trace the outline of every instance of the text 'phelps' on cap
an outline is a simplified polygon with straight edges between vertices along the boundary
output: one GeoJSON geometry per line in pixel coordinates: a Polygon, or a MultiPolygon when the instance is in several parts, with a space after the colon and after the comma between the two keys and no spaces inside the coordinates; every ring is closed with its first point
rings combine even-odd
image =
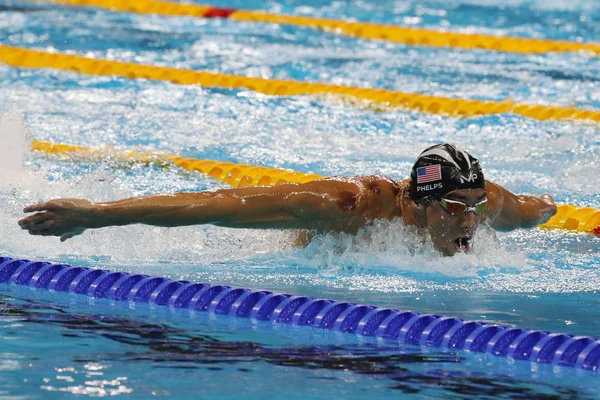
{"type": "Polygon", "coordinates": [[[418,201],[428,198],[440,197],[453,190],[485,188],[485,179],[478,160],[456,145],[448,144],[440,144],[429,147],[419,155],[411,171],[410,192],[411,199],[418,201]]]}

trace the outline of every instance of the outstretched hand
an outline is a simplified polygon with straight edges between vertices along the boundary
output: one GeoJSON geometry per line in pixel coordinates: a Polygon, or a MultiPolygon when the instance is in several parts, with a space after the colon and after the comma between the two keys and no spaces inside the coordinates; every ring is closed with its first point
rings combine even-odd
{"type": "Polygon", "coordinates": [[[544,223],[551,219],[556,213],[557,211],[557,205],[555,204],[553,196],[549,194],[544,194],[539,197],[546,205],[546,207],[541,210],[543,214],[542,221],[541,219],[540,223],[544,223]]]}
{"type": "Polygon", "coordinates": [[[554,204],[554,199],[552,195],[548,194],[544,194],[540,196],[540,199],[545,202],[549,204],[554,204]]]}
{"type": "Polygon", "coordinates": [[[84,232],[86,228],[91,227],[93,205],[90,201],[82,199],[58,199],[29,206],[24,208],[23,212],[36,212],[36,213],[22,219],[18,222],[22,229],[29,231],[30,235],[53,236],[60,236],[60,240],[64,241],[84,232]]]}

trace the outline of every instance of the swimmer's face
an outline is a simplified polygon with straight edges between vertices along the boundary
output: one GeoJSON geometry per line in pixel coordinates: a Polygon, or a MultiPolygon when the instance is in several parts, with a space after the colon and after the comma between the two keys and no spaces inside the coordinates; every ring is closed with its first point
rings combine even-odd
{"type": "Polygon", "coordinates": [[[426,215],[427,227],[433,242],[434,248],[447,256],[451,256],[459,252],[468,252],[471,247],[471,242],[482,218],[482,212],[485,208],[486,192],[484,189],[463,189],[450,192],[442,197],[447,201],[439,200],[433,200],[428,203],[425,211],[426,215]],[[479,204],[478,209],[479,215],[471,209],[466,212],[456,212],[464,209],[463,203],[470,207],[472,207],[479,204]]]}

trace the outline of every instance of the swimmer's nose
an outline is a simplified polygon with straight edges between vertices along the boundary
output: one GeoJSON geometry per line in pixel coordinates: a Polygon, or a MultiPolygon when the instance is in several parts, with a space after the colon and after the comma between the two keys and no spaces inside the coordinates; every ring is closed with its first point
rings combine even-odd
{"type": "Polygon", "coordinates": [[[470,236],[471,236],[475,233],[476,227],[468,226],[463,226],[462,228],[462,232],[470,236]]]}
{"type": "Polygon", "coordinates": [[[468,212],[464,214],[463,230],[466,233],[473,234],[477,228],[481,217],[477,216],[474,212],[468,212]],[[466,232],[467,230],[470,232],[466,232]]]}

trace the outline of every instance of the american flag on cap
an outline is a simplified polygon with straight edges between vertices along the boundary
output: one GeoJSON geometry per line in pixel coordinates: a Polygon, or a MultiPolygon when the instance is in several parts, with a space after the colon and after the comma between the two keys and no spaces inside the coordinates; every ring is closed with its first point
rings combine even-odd
{"type": "Polygon", "coordinates": [[[442,179],[441,174],[441,164],[434,164],[436,165],[431,165],[417,168],[417,184],[426,183],[428,182],[437,181],[442,179]]]}

